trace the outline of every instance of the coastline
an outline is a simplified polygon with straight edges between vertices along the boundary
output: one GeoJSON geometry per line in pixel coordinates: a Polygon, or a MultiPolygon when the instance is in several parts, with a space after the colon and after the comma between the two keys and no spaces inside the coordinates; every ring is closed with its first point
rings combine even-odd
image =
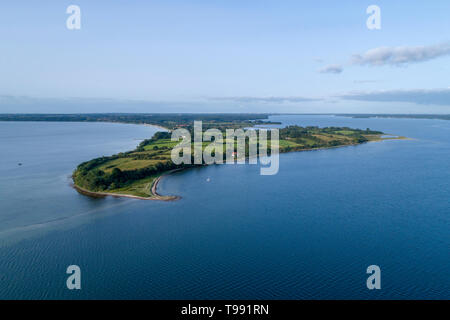
{"type": "Polygon", "coordinates": [[[185,168],[180,168],[182,169],[177,169],[166,172],[158,177],[153,181],[149,191],[153,194],[149,197],[135,196],[136,195],[114,193],[104,192],[97,192],[88,190],[84,188],[78,186],[72,181],[71,186],[78,192],[83,195],[96,198],[103,198],[109,196],[119,198],[129,198],[141,200],[169,201],[174,201],[182,199],[180,196],[162,196],[157,193],[157,186],[163,177],[168,175],[176,171],[183,170],[185,168]]]}
{"type": "MultiPolygon", "coordinates": [[[[168,132],[171,132],[171,130],[167,128],[160,125],[153,124],[141,123],[135,123],[138,125],[151,126],[159,128],[164,130],[168,132]]],[[[120,122],[125,124],[127,123],[125,122],[120,122]]],[[[112,123],[114,123],[113,121],[112,123]]]]}
{"type": "MultiPolygon", "coordinates": [[[[83,195],[96,198],[103,198],[109,196],[119,198],[128,198],[142,200],[168,201],[176,201],[182,198],[178,196],[162,196],[157,193],[157,186],[163,176],[168,175],[176,171],[183,170],[181,169],[176,169],[164,173],[155,179],[150,187],[151,197],[146,197],[138,196],[127,194],[114,193],[102,192],[91,191],[76,185],[71,175],[72,180],[71,185],[76,191],[83,195]]],[[[132,123],[130,124],[155,127],[170,132],[170,129],[166,128],[162,126],[158,125],[143,123],[132,123]]],[[[131,123],[123,122],[105,121],[111,123],[129,124],[131,123]]]]}

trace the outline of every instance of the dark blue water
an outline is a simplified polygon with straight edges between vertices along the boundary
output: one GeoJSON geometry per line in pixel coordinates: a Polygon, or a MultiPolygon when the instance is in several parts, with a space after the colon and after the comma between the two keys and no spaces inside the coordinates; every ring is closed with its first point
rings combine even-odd
{"type": "Polygon", "coordinates": [[[159,192],[183,196],[179,202],[162,202],[125,199],[90,199],[78,194],[69,187],[67,177],[78,163],[96,156],[128,150],[156,130],[148,127],[105,124],[0,123],[2,149],[0,193],[0,298],[52,298],[245,299],[412,299],[450,299],[450,162],[450,122],[435,120],[385,119],[356,119],[326,116],[276,116],[285,124],[348,126],[381,130],[389,134],[409,136],[412,140],[385,141],[335,149],[285,154],[280,156],[280,172],[273,176],[261,176],[256,165],[220,165],[180,172],[162,180],[159,192]],[[72,264],[80,265],[82,272],[82,291],[69,291],[66,287],[66,267],[72,264]],[[373,264],[380,265],[382,289],[369,291],[366,287],[366,268],[373,264]]]}

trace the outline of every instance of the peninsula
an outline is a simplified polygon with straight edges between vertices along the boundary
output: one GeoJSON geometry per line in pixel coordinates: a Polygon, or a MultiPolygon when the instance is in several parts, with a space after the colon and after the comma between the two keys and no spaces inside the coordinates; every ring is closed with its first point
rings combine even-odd
{"type": "MultiPolygon", "coordinates": [[[[156,188],[160,178],[171,172],[205,164],[175,164],[171,159],[171,151],[180,142],[171,140],[171,130],[181,127],[189,131],[193,131],[193,121],[185,123],[172,123],[165,132],[158,132],[150,139],[142,141],[136,149],[111,156],[97,158],[80,164],[73,173],[74,186],[79,192],[92,196],[106,196],[129,197],[150,200],[177,200],[177,196],[162,196],[157,193],[156,188]]],[[[393,138],[383,138],[383,133],[379,131],[356,129],[345,127],[328,127],[324,128],[312,127],[289,126],[279,129],[279,153],[323,149],[355,145],[367,142],[393,138]]],[[[231,126],[235,128],[255,127],[256,123],[231,118],[222,121],[216,120],[212,123],[206,122],[205,129],[212,127],[220,128],[223,132],[231,126]]],[[[230,141],[224,133],[223,149],[230,141]]],[[[271,141],[268,140],[267,153],[271,153],[271,141]]],[[[246,143],[245,153],[248,157],[249,147],[246,143]]],[[[236,142],[232,139],[231,143],[237,148],[236,142]]],[[[207,144],[203,143],[202,148],[206,148],[207,144]]],[[[259,144],[259,140],[253,143],[259,144]]]]}

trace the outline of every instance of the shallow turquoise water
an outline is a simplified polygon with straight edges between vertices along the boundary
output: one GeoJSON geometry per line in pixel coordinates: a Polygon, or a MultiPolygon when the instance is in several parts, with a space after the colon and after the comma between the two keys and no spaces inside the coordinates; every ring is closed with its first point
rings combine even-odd
{"type": "Polygon", "coordinates": [[[179,194],[183,199],[175,202],[160,202],[125,199],[90,199],[76,193],[68,184],[68,176],[77,164],[94,157],[132,149],[142,139],[151,136],[157,129],[141,126],[93,123],[0,123],[0,138],[4,153],[0,160],[0,298],[45,298],[254,299],[367,299],[450,298],[450,255],[450,122],[435,120],[387,119],[357,119],[327,116],[275,116],[285,124],[346,126],[381,130],[389,134],[409,136],[414,140],[386,141],[336,149],[284,154],[280,156],[280,172],[274,176],[261,176],[256,165],[231,165],[213,166],[180,172],[162,180],[159,191],[163,194],[179,194]],[[372,264],[380,265],[382,274],[382,290],[370,292],[366,287],[366,267],[372,264]],[[66,290],[66,266],[78,264],[82,271],[82,291],[66,290]]]}

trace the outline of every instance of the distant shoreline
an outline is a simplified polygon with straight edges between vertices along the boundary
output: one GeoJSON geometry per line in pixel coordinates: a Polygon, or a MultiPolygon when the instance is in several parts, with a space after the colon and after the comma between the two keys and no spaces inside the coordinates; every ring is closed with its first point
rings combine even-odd
{"type": "MultiPolygon", "coordinates": [[[[167,131],[170,132],[171,130],[167,128],[160,125],[153,124],[141,123],[136,123],[136,125],[140,125],[156,127],[167,131]]],[[[133,124],[131,123],[121,122],[119,123],[126,124],[133,124]]],[[[112,122],[110,123],[115,123],[113,122],[112,122]]]]}

